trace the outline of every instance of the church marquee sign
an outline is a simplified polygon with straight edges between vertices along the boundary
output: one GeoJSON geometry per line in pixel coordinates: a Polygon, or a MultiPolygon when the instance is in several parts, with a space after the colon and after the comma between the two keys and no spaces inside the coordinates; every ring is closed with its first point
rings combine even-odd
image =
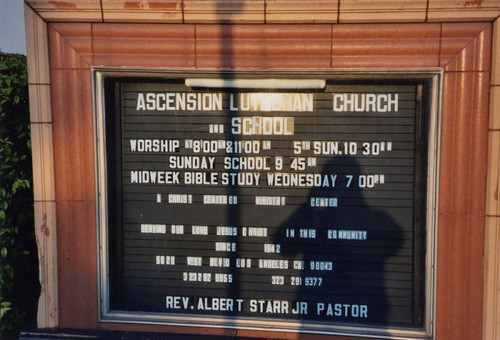
{"type": "Polygon", "coordinates": [[[432,332],[429,320],[433,310],[433,260],[434,248],[438,126],[436,105],[439,75],[433,73],[346,75],[318,73],[192,73],[188,72],[138,73],[96,70],[96,120],[99,207],[101,282],[101,320],[179,325],[286,330],[331,334],[369,334],[383,337],[392,334],[410,337],[425,337],[432,332]]]}

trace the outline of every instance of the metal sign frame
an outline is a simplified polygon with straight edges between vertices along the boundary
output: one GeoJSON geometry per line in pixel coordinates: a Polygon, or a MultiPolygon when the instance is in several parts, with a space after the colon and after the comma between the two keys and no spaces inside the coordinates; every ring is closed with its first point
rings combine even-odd
{"type": "Polygon", "coordinates": [[[232,72],[216,70],[168,69],[144,69],[100,68],[92,68],[93,80],[95,156],[97,225],[98,247],[98,288],[99,322],[145,324],[216,328],[232,328],[284,332],[294,332],[378,338],[405,339],[432,339],[435,333],[436,271],[439,191],[438,190],[440,149],[442,69],[370,70],[348,70],[342,71],[298,70],[240,70],[232,72]],[[399,80],[427,80],[431,83],[429,103],[430,109],[429,115],[426,218],[425,283],[425,320],[423,329],[390,328],[331,324],[324,322],[307,321],[303,322],[267,320],[263,318],[256,318],[221,316],[195,316],[187,314],[172,314],[120,311],[110,309],[109,261],[108,244],[108,220],[109,216],[108,205],[107,178],[108,172],[106,150],[105,95],[104,82],[107,77],[116,79],[137,77],[154,79],[191,78],[225,78],[265,79],[274,78],[283,79],[374,80],[394,79],[399,80]]]}

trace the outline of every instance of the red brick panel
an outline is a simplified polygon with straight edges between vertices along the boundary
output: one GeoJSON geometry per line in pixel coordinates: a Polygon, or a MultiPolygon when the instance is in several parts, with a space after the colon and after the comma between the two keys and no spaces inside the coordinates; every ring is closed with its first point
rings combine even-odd
{"type": "Polygon", "coordinates": [[[330,67],[331,25],[267,25],[263,26],[255,25],[196,25],[196,68],[325,68],[330,67]]]}
{"type": "Polygon", "coordinates": [[[489,82],[487,73],[460,73],[446,73],[444,84],[445,92],[443,96],[441,169],[440,194],[441,198],[439,208],[441,214],[484,214],[484,197],[479,195],[485,188],[485,177],[482,172],[485,168],[486,151],[484,146],[488,142],[486,132],[488,120],[487,110],[488,88],[489,82]],[[481,175],[476,179],[473,175],[481,175]]]}
{"type": "Polygon", "coordinates": [[[194,52],[195,48],[194,33],[194,26],[190,25],[132,24],[93,24],[93,39],[94,65],[107,66],[131,66],[154,67],[194,67],[194,52]]]}
{"type": "Polygon", "coordinates": [[[92,49],[91,45],[92,41],[91,36],[91,24],[50,24],[48,29],[49,37],[50,59],[50,65],[51,69],[72,68],[72,69],[81,68],[88,68],[91,63],[92,49]]]}
{"type": "Polygon", "coordinates": [[[445,67],[447,71],[486,71],[490,70],[491,58],[490,49],[492,32],[490,23],[468,23],[466,24],[446,23],[442,25],[442,31],[440,59],[440,66],[445,67]]]}
{"type": "Polygon", "coordinates": [[[89,70],[53,70],[51,74],[52,82],[52,104],[53,122],[56,195],[56,200],[95,201],[95,181],[93,120],[92,113],[91,82],[89,70]]]}
{"type": "Polygon", "coordinates": [[[482,325],[482,253],[478,250],[482,249],[485,218],[480,216],[466,215],[440,215],[439,222],[440,231],[439,240],[440,254],[438,264],[437,325],[436,340],[460,340],[481,339],[482,325]],[[448,256],[443,254],[447,251],[454,251],[448,256]]]}
{"type": "Polygon", "coordinates": [[[332,67],[337,68],[396,68],[437,67],[439,63],[439,46],[440,24],[405,24],[355,25],[339,25],[333,26],[332,57],[332,67]]]}
{"type": "Polygon", "coordinates": [[[438,339],[471,339],[480,338],[482,326],[482,304],[485,203],[487,144],[489,72],[453,72],[445,74],[443,99],[440,191],[439,218],[437,326],[438,339]]]}
{"type": "Polygon", "coordinates": [[[97,249],[95,203],[91,201],[62,201],[58,200],[57,204],[58,267],[59,307],[59,327],[86,328],[96,328],[98,313],[97,284],[97,249]]]}
{"type": "Polygon", "coordinates": [[[55,178],[56,192],[57,220],[59,315],[59,327],[95,327],[97,322],[97,253],[95,195],[95,178],[92,107],[90,70],[68,69],[53,69],[51,73],[52,85],[55,178]]]}

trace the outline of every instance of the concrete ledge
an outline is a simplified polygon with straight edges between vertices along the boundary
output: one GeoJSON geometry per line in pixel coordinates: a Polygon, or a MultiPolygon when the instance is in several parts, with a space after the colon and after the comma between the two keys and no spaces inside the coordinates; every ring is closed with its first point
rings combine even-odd
{"type": "Polygon", "coordinates": [[[306,2],[274,0],[235,0],[231,1],[209,0],[195,0],[183,1],[179,0],[161,1],[135,0],[130,1],[116,0],[75,0],[71,1],[25,0],[25,2],[47,22],[67,21],[78,22],[151,22],[174,23],[257,23],[280,22],[284,17],[287,22],[313,23],[336,23],[340,22],[361,23],[427,22],[482,21],[494,21],[500,14],[500,3],[496,0],[477,1],[453,0],[432,0],[428,2],[421,0],[324,0],[306,2]]]}
{"type": "MultiPolygon", "coordinates": [[[[183,340],[193,338],[193,334],[173,334],[142,332],[118,331],[99,330],[79,329],[69,329],[59,328],[57,329],[27,329],[20,334],[20,340],[48,340],[75,339],[110,340],[142,340],[146,339],[151,340],[183,340]]],[[[198,340],[233,340],[234,336],[197,335],[194,337],[198,340]]],[[[238,337],[239,340],[250,340],[256,338],[242,337],[238,337]]]]}

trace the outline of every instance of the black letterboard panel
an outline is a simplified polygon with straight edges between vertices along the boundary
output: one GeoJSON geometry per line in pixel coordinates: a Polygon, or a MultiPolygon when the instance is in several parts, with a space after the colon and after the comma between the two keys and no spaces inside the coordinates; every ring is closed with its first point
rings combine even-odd
{"type": "Polygon", "coordinates": [[[327,82],[326,88],[314,91],[302,90],[217,89],[189,88],[181,81],[123,81],[115,83],[115,111],[107,116],[109,248],[111,309],[170,314],[276,319],[298,321],[416,328],[423,326],[425,228],[427,111],[423,110],[422,85],[417,83],[327,82]]]}

